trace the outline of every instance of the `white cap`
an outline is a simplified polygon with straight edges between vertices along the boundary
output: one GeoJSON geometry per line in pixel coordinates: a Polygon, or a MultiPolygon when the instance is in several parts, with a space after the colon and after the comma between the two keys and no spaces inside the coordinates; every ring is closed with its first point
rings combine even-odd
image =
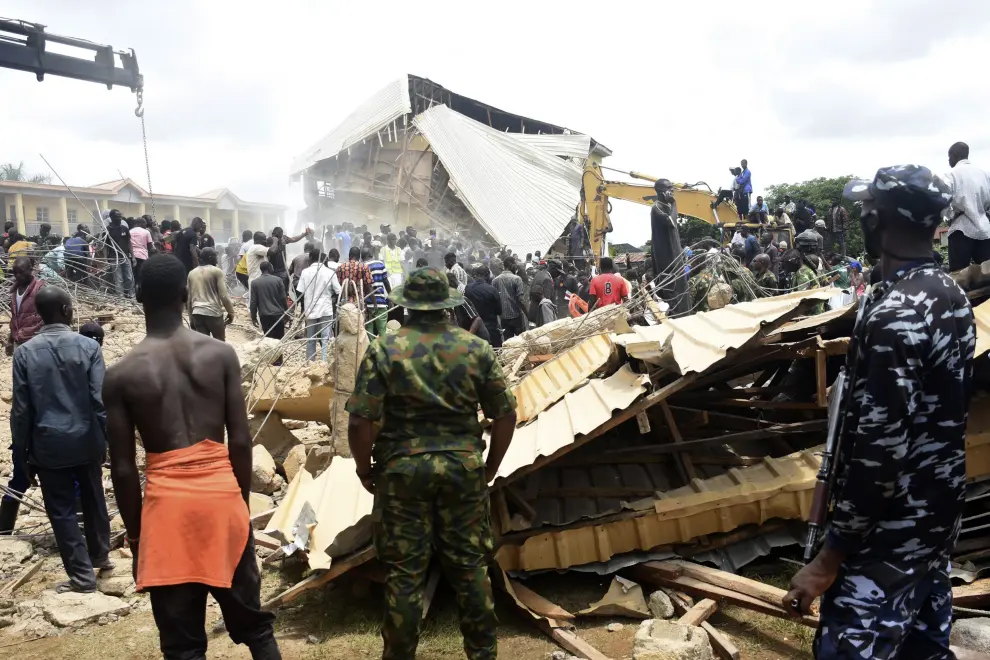
{"type": "Polygon", "coordinates": [[[786,241],[781,241],[779,244],[779,249],[784,249],[785,251],[788,247],[788,245],[786,241]]]}

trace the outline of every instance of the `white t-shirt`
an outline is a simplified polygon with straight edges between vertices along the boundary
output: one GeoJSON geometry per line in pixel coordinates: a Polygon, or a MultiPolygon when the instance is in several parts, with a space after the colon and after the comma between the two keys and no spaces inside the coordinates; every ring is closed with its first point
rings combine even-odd
{"type": "Polygon", "coordinates": [[[297,286],[297,291],[304,296],[305,315],[307,319],[317,319],[332,316],[334,312],[332,298],[332,293],[340,294],[341,286],[337,278],[335,270],[319,263],[311,265],[302,271],[297,286]]]}
{"type": "Polygon", "coordinates": [[[268,246],[260,244],[252,244],[246,253],[246,259],[248,271],[248,275],[249,283],[261,275],[260,267],[261,263],[268,260],[268,246]]]}

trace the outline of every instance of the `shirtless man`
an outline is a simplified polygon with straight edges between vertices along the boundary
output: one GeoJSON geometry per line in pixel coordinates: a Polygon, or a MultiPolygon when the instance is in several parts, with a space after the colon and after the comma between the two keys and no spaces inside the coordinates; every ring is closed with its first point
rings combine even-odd
{"type": "Polygon", "coordinates": [[[143,266],[143,284],[138,295],[145,311],[147,337],[107,373],[103,393],[107,410],[112,479],[134,559],[137,589],[149,592],[164,658],[206,658],[205,612],[207,592],[219,603],[231,640],[248,645],[254,660],[275,660],[281,658],[273,633],[274,615],[260,610],[260,576],[255,557],[247,504],[251,478],[251,440],[241,388],[239,362],[232,347],[184,327],[181,316],[187,298],[186,269],[173,255],[154,255],[143,266]],[[135,427],[147,452],[146,487],[143,505],[135,454],[135,427]],[[161,361],[163,352],[174,358],[161,361]]]}

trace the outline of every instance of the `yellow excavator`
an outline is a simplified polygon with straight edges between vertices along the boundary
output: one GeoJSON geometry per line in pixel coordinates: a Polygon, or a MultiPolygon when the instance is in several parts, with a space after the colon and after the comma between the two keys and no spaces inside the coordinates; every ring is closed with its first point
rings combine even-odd
{"type": "MultiPolygon", "coordinates": [[[[590,243],[596,262],[604,253],[605,235],[613,230],[610,218],[610,199],[619,199],[652,207],[657,198],[654,185],[658,178],[633,171],[620,172],[629,177],[650,182],[649,185],[629,182],[607,181],[602,173],[602,167],[599,163],[588,161],[583,173],[583,191],[578,218],[587,218],[590,243]]],[[[697,218],[720,229],[722,244],[728,244],[737,226],[738,214],[735,206],[730,202],[723,202],[713,207],[718,197],[708,189],[674,183],[672,192],[676,203],[677,215],[697,218]]],[[[773,234],[775,242],[784,241],[793,247],[793,228],[747,222],[747,226],[757,235],[769,231],[773,234]]]]}

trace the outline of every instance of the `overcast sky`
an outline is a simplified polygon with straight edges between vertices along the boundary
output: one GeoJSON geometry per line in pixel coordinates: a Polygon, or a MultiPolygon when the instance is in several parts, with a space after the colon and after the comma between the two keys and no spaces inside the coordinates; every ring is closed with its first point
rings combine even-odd
{"type": "MultiPolygon", "coordinates": [[[[455,91],[510,111],[588,133],[615,152],[604,164],[683,182],[707,181],[714,189],[728,182],[727,168],[747,157],[757,193],[766,185],[848,173],[868,175],[881,165],[917,161],[939,171],[947,169],[946,148],[957,139],[970,143],[974,162],[990,165],[990,125],[986,120],[990,89],[973,71],[990,58],[990,3],[976,0],[887,0],[827,3],[695,0],[689,3],[506,0],[500,3],[291,0],[171,0],[157,4],[120,0],[6,0],[2,11],[9,17],[43,23],[52,32],[135,50],[144,75],[152,182],[158,192],[194,195],[225,185],[243,199],[302,207],[300,188],[287,184],[290,160],[332,128],[361,101],[404,72],[427,77],[455,91]]],[[[82,186],[125,176],[147,184],[134,96],[128,90],[51,77],[39,84],[31,74],[0,69],[3,91],[1,162],[23,160],[32,171],[48,171],[38,154],[42,152],[69,183],[82,186]]],[[[650,235],[646,208],[615,202],[613,242],[643,243],[650,235]]]]}

